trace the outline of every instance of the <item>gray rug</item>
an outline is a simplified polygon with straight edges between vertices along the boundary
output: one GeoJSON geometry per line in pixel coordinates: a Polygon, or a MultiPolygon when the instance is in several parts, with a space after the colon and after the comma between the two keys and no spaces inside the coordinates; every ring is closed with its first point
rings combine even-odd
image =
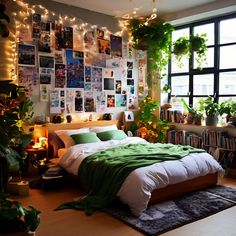
{"type": "Polygon", "coordinates": [[[146,235],[159,235],[163,233],[176,228],[195,221],[206,217],[236,205],[236,189],[234,189],[222,186],[216,186],[209,188],[202,191],[198,191],[175,199],[171,201],[166,201],[155,205],[149,206],[147,210],[138,218],[132,215],[127,207],[121,203],[115,204],[107,209],[105,209],[105,212],[122,221],[126,223],[146,235]]]}

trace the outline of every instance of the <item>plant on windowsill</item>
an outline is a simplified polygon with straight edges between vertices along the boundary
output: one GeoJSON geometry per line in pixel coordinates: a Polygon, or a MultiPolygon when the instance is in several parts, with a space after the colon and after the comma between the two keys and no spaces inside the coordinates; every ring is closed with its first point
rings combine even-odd
{"type": "Polygon", "coordinates": [[[163,143],[167,141],[167,132],[169,128],[169,124],[167,122],[160,120],[159,121],[157,117],[154,113],[159,107],[159,103],[155,100],[148,96],[143,99],[145,100],[140,101],[139,108],[140,106],[137,116],[138,133],[141,133],[141,136],[148,141],[153,143],[157,142],[161,142],[163,143]]]}
{"type": "Polygon", "coordinates": [[[23,207],[19,201],[12,200],[8,199],[9,195],[2,193],[0,195],[0,235],[5,234],[11,236],[11,235],[18,236],[16,235],[22,236],[33,235],[35,231],[40,223],[40,211],[30,205],[28,208],[23,207]]]}
{"type": "Polygon", "coordinates": [[[130,23],[130,29],[132,34],[133,46],[136,49],[143,50],[147,50],[148,59],[151,65],[151,70],[160,72],[160,78],[162,77],[161,73],[165,68],[168,63],[170,56],[171,36],[174,28],[171,24],[159,21],[157,22],[152,22],[148,25],[143,24],[142,22],[136,19],[132,19],[130,23]]]}
{"type": "Polygon", "coordinates": [[[175,57],[179,67],[182,67],[183,65],[182,61],[181,61],[183,57],[187,57],[188,59],[195,51],[196,55],[197,68],[200,70],[202,69],[202,65],[206,60],[206,55],[207,49],[206,40],[207,42],[206,34],[197,35],[199,34],[195,35],[191,35],[189,39],[186,37],[181,37],[174,42],[173,45],[173,53],[175,57]]]}
{"type": "Polygon", "coordinates": [[[185,112],[187,113],[184,120],[184,123],[187,124],[201,125],[203,116],[203,114],[199,111],[195,109],[190,107],[183,98],[181,98],[181,102],[183,105],[185,112]]]}
{"type": "Polygon", "coordinates": [[[30,120],[33,114],[32,111],[32,103],[29,98],[25,97],[25,88],[18,86],[14,84],[9,80],[0,80],[0,138],[1,136],[0,143],[0,192],[6,192],[6,188],[9,178],[9,173],[12,171],[19,173],[23,166],[23,162],[26,156],[24,149],[29,143],[32,139],[32,133],[25,133],[24,129],[24,125],[30,120]]]}
{"type": "Polygon", "coordinates": [[[208,126],[212,126],[210,125],[216,126],[218,122],[219,108],[219,107],[218,103],[214,102],[214,101],[213,97],[209,96],[207,98],[203,99],[203,98],[199,100],[199,111],[204,112],[206,116],[205,119],[206,125],[208,126]]]}
{"type": "Polygon", "coordinates": [[[219,104],[219,113],[222,117],[222,115],[226,115],[226,121],[232,123],[235,127],[236,125],[236,102],[234,101],[226,101],[219,104]]]}

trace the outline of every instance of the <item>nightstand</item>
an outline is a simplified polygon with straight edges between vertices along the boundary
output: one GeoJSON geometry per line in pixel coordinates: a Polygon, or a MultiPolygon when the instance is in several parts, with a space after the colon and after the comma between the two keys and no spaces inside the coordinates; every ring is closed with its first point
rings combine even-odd
{"type": "Polygon", "coordinates": [[[25,162],[25,172],[27,175],[30,165],[37,165],[40,159],[41,160],[45,158],[48,158],[48,149],[46,148],[34,148],[28,147],[30,148],[26,148],[27,155],[28,155],[25,162]]]}

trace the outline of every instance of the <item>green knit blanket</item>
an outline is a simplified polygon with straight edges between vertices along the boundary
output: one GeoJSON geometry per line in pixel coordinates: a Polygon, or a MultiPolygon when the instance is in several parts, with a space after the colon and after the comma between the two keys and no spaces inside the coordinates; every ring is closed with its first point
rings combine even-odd
{"type": "Polygon", "coordinates": [[[131,144],[124,146],[108,149],[91,155],[84,159],[79,167],[78,176],[83,187],[88,194],[76,201],[64,203],[55,210],[68,209],[75,209],[84,210],[87,215],[93,214],[94,210],[104,208],[111,204],[125,179],[130,173],[137,168],[147,166],[156,163],[167,161],[178,160],[191,153],[198,153],[205,152],[205,150],[193,148],[194,147],[169,144],[162,144],[158,143],[154,144],[131,144]]]}

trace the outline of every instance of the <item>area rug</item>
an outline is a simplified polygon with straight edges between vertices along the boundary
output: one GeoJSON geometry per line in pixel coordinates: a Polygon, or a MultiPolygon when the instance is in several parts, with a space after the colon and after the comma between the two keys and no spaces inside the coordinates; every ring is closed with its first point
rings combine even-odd
{"type": "Polygon", "coordinates": [[[142,214],[139,218],[132,215],[127,207],[123,204],[119,203],[112,206],[105,210],[107,213],[131,226],[146,235],[159,235],[168,231],[211,215],[236,205],[236,189],[231,188],[222,186],[213,186],[215,187],[208,188],[204,190],[185,195],[176,199],[169,201],[162,202],[155,205],[149,206],[142,214]]]}

